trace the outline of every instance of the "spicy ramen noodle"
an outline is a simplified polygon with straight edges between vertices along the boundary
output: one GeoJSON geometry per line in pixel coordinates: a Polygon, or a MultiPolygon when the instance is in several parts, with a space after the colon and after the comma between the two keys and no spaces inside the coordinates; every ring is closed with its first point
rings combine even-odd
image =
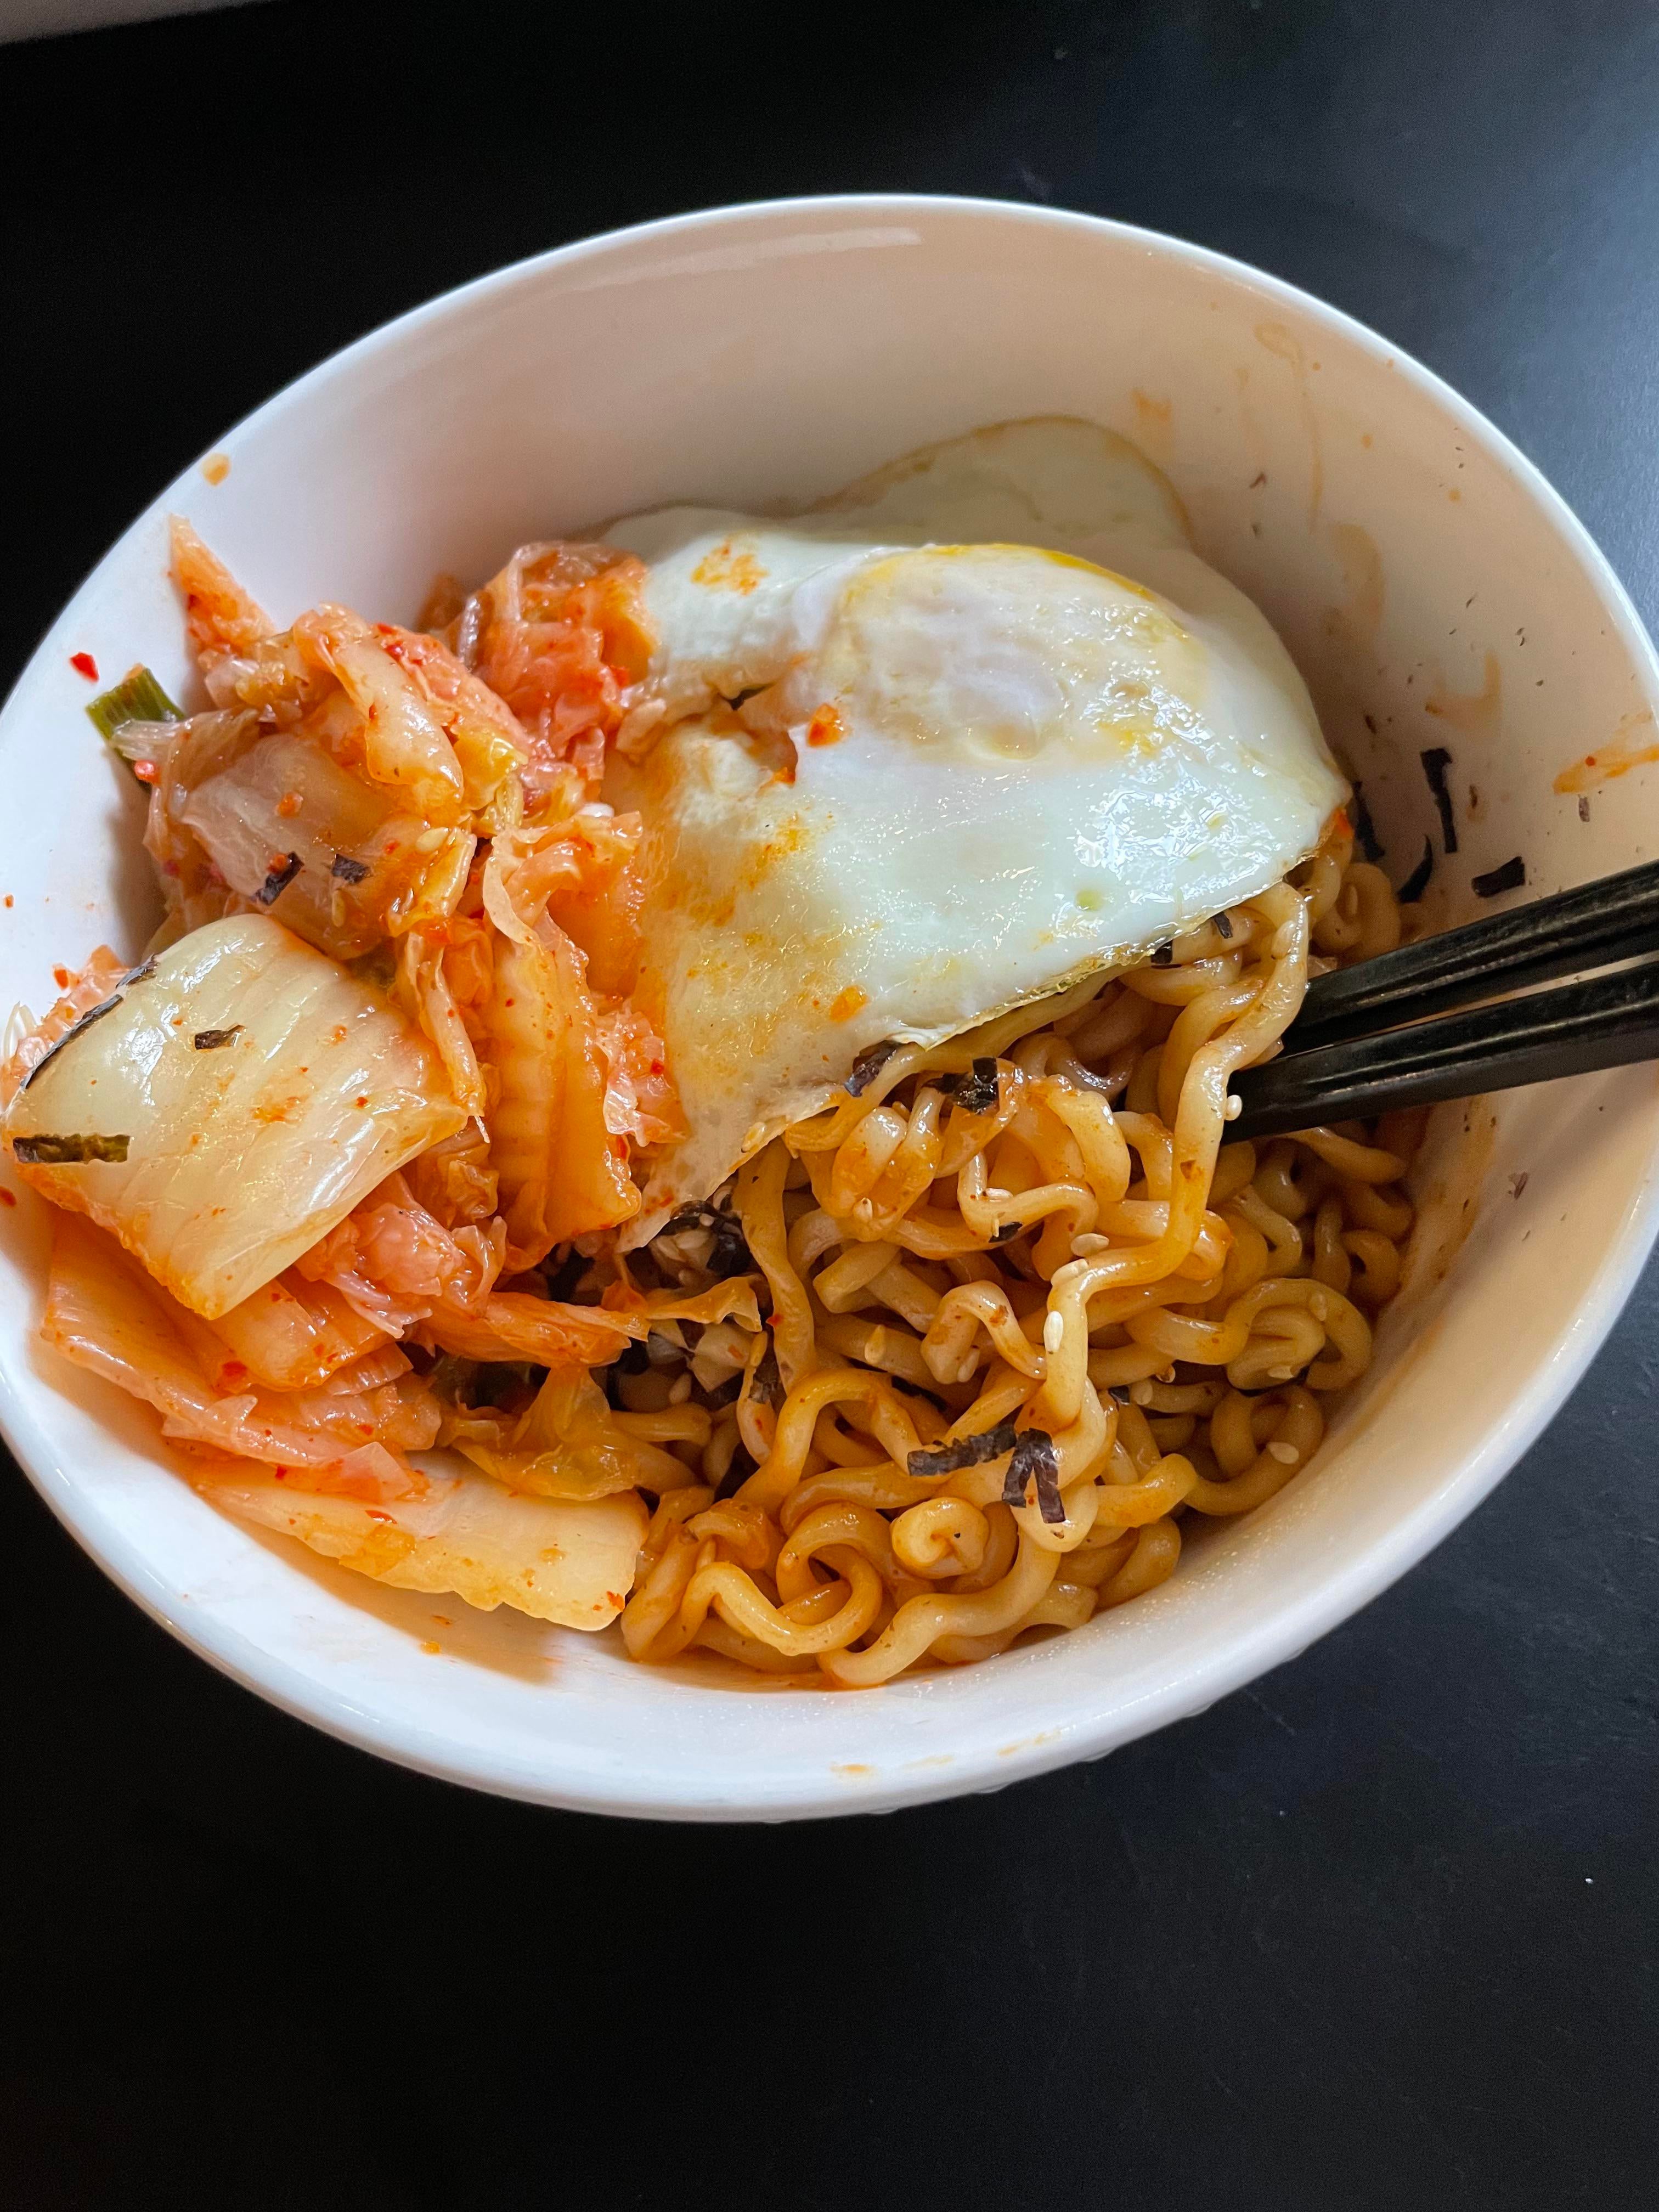
{"type": "Polygon", "coordinates": [[[1297,1011],[1312,959],[1334,963],[1393,948],[1399,914],[1380,871],[1352,858],[1345,822],[1298,878],[1224,914],[1033,1030],[1028,1009],[940,1048],[896,1050],[847,1101],[775,1141],[738,1175],[730,1204],[745,1241],[739,1247],[723,1212],[655,1241],[651,1279],[690,1291],[753,1255],[771,1300],[763,1328],[711,1324],[684,1356],[672,1323],[617,1377],[618,1397],[657,1441],[695,1451],[698,1480],[661,1495],[622,1630],[634,1656],[663,1660],[698,1644],[769,1672],[813,1667],[845,1686],[877,1684],[926,1658],[957,1664],[1000,1650],[1033,1628],[1071,1628],[1154,1587],[1175,1570],[1187,1516],[1237,1516],[1272,1498],[1311,1456],[1324,1433],[1323,1404],[1370,1364],[1372,1317],[1395,1290],[1413,1211],[1400,1186],[1421,1135],[1421,1115],[1224,1148],[1228,1077],[1264,1057],[1297,1011]]]}

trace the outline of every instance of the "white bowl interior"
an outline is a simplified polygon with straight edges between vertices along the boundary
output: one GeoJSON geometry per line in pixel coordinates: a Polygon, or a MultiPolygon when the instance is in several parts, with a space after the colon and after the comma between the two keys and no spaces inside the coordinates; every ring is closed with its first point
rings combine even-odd
{"type": "MultiPolygon", "coordinates": [[[[322,597],[409,619],[435,570],[485,574],[513,545],[675,497],[769,507],[802,501],[916,444],[1010,416],[1078,413],[1134,437],[1172,476],[1206,554],[1262,603],[1298,659],[1403,877],[1434,817],[1418,753],[1448,746],[1462,849],[1437,867],[1426,906],[1437,923],[1475,912],[1471,877],[1520,853],[1530,896],[1650,856],[1659,821],[1652,772],[1639,767],[1579,799],[1553,786],[1574,757],[1650,741],[1659,670],[1627,601],[1567,510],[1490,426],[1424,372],[1330,309],[1209,254],[1124,228],[1035,209],[896,198],[790,204],[686,218],[556,253],[439,301],[326,364],[227,437],[222,483],[189,471],[108,555],[42,646],[0,720],[15,823],[0,921],[0,994],[42,1006],[53,962],[141,942],[151,908],[137,796],[102,754],[70,654],[89,650],[107,678],[143,658],[178,690],[191,684],[166,562],[165,514],[184,512],[280,619],[322,597]]],[[[618,1644],[375,1586],[223,1518],[179,1480],[146,1412],[34,1347],[46,1224],[28,1193],[0,1229],[0,1413],[11,1441],[54,1508],[122,1585],[206,1656],[281,1704],[356,1741],[447,1776],[559,1804],[696,1819],[875,1808],[999,1784],[1119,1743],[1209,1701],[1294,1652],[1382,1587],[1473,1506],[1543,1425],[1606,1333],[1651,1240],[1659,1084],[1641,1068],[1441,1113],[1421,1177],[1426,1225],[1409,1286],[1316,1467],[1262,1510],[1195,1545],[1170,1585],[1074,1634],[866,1695],[737,1694],[627,1664],[618,1644]]]]}

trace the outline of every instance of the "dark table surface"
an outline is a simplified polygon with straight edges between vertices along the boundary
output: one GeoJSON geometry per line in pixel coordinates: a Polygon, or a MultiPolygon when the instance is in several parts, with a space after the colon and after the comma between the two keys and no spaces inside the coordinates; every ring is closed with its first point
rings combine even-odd
{"type": "MultiPolygon", "coordinates": [[[[1655,1965],[1659,1568],[1652,1273],[1577,1398],[1494,1497],[1421,1568],[1302,1659],[1202,1716],[1102,1762],[996,1796],[884,1819],[769,1830],[628,1826],[487,1801],[380,1765],[280,1716],[190,1657],[100,1578],[19,1477],[0,1482],[6,1785],[0,1804],[0,2205],[365,2208],[580,2201],[796,2208],[1644,2206],[1659,2199],[1655,1965]]],[[[383,319],[483,270],[602,228],[743,198],[888,187],[1036,198],[1177,232],[1291,278],[1374,325],[1450,379],[1541,465],[1598,536],[1651,624],[1659,615],[1659,13],[1649,0],[1167,0],[1127,5],[586,9],[279,4],[0,51],[0,331],[9,372],[0,667],[8,680],[81,574],[171,474],[290,376],[383,319]]]]}

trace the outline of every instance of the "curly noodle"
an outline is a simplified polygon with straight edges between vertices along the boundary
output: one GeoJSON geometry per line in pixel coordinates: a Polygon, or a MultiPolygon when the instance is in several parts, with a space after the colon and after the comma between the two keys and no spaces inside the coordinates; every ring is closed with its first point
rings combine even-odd
{"type": "MultiPolygon", "coordinates": [[[[1401,919],[1386,878],[1358,861],[1343,821],[1294,877],[1176,939],[1149,963],[933,1048],[899,1046],[865,1086],[767,1146],[726,1194],[770,1304],[760,1329],[721,1321],[616,1381],[623,1407],[704,1414],[650,1430],[690,1478],[660,1495],[621,1630],[633,1657],[658,1663],[701,1648],[767,1674],[844,1686],[872,1686],[921,1663],[961,1665],[1001,1651],[1030,1631],[1068,1629],[1154,1589],[1175,1571],[1189,1520],[1252,1511],[1305,1468],[1325,1433],[1323,1402],[1366,1370],[1376,1312],[1397,1290],[1413,1208],[1401,1187],[1424,1124],[1413,1114],[1224,1147],[1232,1075],[1273,1054],[1313,974],[1393,948],[1401,919]]],[[[707,1279],[684,1237],[644,1255],[641,1274],[693,1292],[707,1279]]]]}

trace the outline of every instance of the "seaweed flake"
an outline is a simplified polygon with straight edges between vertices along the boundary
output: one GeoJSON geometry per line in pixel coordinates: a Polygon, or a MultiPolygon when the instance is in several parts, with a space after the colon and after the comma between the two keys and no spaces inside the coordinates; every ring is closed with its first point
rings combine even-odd
{"type": "Polygon", "coordinates": [[[1420,898],[1432,872],[1434,860],[1431,841],[1425,836],[1422,859],[1397,891],[1396,896],[1400,903],[1412,903],[1420,898]]]}
{"type": "Polygon", "coordinates": [[[1446,780],[1446,773],[1451,763],[1452,754],[1444,746],[1422,750],[1419,759],[1439,816],[1444,852],[1449,856],[1458,851],[1458,841],[1452,800],[1446,780]]]}
{"type": "Polygon", "coordinates": [[[983,1056],[974,1059],[970,1073],[941,1077],[937,1087],[951,1097],[958,1109],[969,1115],[979,1115],[995,1110],[1000,1098],[998,1064],[994,1057],[983,1056]]]}
{"type": "Polygon", "coordinates": [[[114,1010],[122,1001],[122,993],[118,988],[114,994],[82,1015],[64,1035],[55,1042],[28,1073],[19,1087],[21,1091],[26,1090],[60,1053],[92,1025],[114,1010]]]}
{"type": "Polygon", "coordinates": [[[1234,933],[1229,915],[1224,910],[1212,916],[1212,926],[1224,940],[1231,940],[1234,933]]]}
{"type": "Polygon", "coordinates": [[[1526,881],[1526,870],[1523,857],[1517,855],[1492,870],[1472,878],[1472,888],[1478,896],[1488,898],[1522,886],[1526,881]]]}
{"type": "Polygon", "coordinates": [[[884,1040],[867,1048],[856,1057],[843,1087],[849,1095],[859,1097],[879,1073],[887,1061],[900,1048],[897,1040],[884,1040]]]}
{"type": "Polygon", "coordinates": [[[1042,1521],[1052,1525],[1065,1522],[1066,1513],[1058,1485],[1058,1462],[1051,1435],[1038,1429],[1028,1429],[1018,1434],[1005,1480],[1001,1502],[1012,1506],[1023,1505],[1028,1480],[1035,1479],[1037,1506],[1042,1521]]]}
{"type": "Polygon", "coordinates": [[[748,1395],[750,1401],[770,1406],[781,1402],[785,1395],[775,1346],[769,1339],[749,1382],[748,1395]]]}
{"type": "Polygon", "coordinates": [[[130,1138],[127,1134],[112,1135],[69,1133],[15,1138],[12,1141],[14,1155],[21,1163],[48,1164],[103,1163],[123,1164],[128,1159],[130,1138]]]}
{"type": "Polygon", "coordinates": [[[1000,1245],[1008,1243],[1022,1232],[1023,1224],[1017,1220],[1010,1220],[999,1224],[993,1236],[991,1243],[1000,1245]]]}
{"type": "Polygon", "coordinates": [[[734,1215],[717,1213],[713,1231],[714,1242],[705,1263],[706,1270],[720,1280],[755,1272],[757,1267],[740,1223],[734,1215]]]}
{"type": "Polygon", "coordinates": [[[709,1233],[713,1241],[704,1270],[720,1280],[754,1271],[756,1265],[747,1244],[742,1224],[735,1215],[710,1206],[692,1205],[675,1214],[657,1234],[660,1237],[700,1230],[709,1233]]]}
{"type": "Polygon", "coordinates": [[[921,1449],[907,1455],[907,1472],[915,1479],[924,1480],[951,1474],[966,1468],[983,1464],[1015,1449],[1018,1441],[1012,1423],[1003,1423],[988,1430],[933,1449],[921,1449]]]}
{"type": "Polygon", "coordinates": [[[332,878],[354,885],[362,883],[370,872],[368,864],[343,852],[336,852],[330,869],[332,878]]]}
{"type": "Polygon", "coordinates": [[[1173,939],[1164,942],[1153,950],[1150,957],[1151,964],[1156,967],[1166,967],[1171,964],[1173,957],[1173,939]]]}
{"type": "Polygon", "coordinates": [[[121,1004],[125,990],[155,974],[157,957],[153,955],[123,975],[115,992],[82,1015],[61,1038],[58,1040],[25,1076],[18,1089],[24,1091],[58,1054],[90,1026],[121,1004]]]}
{"type": "Polygon", "coordinates": [[[296,852],[290,852],[281,863],[272,866],[261,886],[253,895],[255,903],[268,908],[301,872],[302,866],[301,856],[296,852]]]}
{"type": "Polygon", "coordinates": [[[244,1030],[244,1024],[237,1024],[226,1028],[209,1029],[194,1033],[192,1041],[194,1048],[199,1051],[212,1050],[229,1046],[244,1030]]]}
{"type": "Polygon", "coordinates": [[[1379,863],[1383,856],[1383,848],[1376,834],[1370,811],[1361,785],[1354,786],[1352,813],[1355,836],[1364,860],[1373,865],[1379,863]]]}

